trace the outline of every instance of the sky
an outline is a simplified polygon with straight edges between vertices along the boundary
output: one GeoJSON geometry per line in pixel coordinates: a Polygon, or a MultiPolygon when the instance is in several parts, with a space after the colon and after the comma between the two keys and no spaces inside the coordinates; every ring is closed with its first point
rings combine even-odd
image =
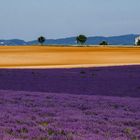
{"type": "Polygon", "coordinates": [[[140,0],[0,0],[0,39],[12,39],[14,38],[23,39],[27,41],[36,39],[38,36],[42,35],[49,39],[63,38],[67,37],[76,36],[80,34],[83,34],[87,36],[111,36],[129,34],[140,34],[140,10],[139,6],[140,4],[140,0]]]}

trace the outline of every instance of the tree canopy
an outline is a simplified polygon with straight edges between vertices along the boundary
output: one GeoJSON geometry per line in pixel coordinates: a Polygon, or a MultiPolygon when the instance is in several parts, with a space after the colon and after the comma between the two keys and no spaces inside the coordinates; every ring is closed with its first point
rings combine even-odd
{"type": "Polygon", "coordinates": [[[38,41],[42,46],[45,41],[46,40],[45,37],[41,36],[38,38],[38,41]]]}
{"type": "Polygon", "coordinates": [[[140,41],[139,39],[136,45],[139,46],[140,46],[140,41]]]}
{"type": "Polygon", "coordinates": [[[87,37],[84,35],[80,35],[76,37],[77,44],[83,44],[87,41],[87,37]]]}
{"type": "Polygon", "coordinates": [[[103,41],[98,45],[108,45],[108,42],[107,41],[103,41]]]}

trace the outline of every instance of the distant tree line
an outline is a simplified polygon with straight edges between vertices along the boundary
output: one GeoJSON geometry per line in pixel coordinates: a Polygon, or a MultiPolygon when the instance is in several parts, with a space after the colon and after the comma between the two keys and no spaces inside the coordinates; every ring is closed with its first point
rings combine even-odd
{"type": "MultiPolygon", "coordinates": [[[[84,35],[80,35],[76,37],[76,41],[78,45],[84,45],[86,42],[88,38],[84,35]]],[[[45,37],[41,36],[39,38],[38,36],[38,41],[40,45],[43,45],[45,43],[46,39],[45,37]]],[[[108,45],[108,42],[107,41],[103,41],[98,45],[104,45],[102,46],[107,45],[108,45]]],[[[139,41],[140,41],[140,40],[139,39],[139,41]]],[[[139,43],[140,45],[140,42],[139,43]]]]}

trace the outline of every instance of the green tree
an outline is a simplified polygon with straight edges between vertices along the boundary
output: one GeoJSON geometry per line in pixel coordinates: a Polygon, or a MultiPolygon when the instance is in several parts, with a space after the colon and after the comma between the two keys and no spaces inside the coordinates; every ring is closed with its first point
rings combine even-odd
{"type": "Polygon", "coordinates": [[[42,46],[45,41],[46,40],[45,37],[41,36],[38,38],[38,41],[42,46]]]}
{"type": "Polygon", "coordinates": [[[140,41],[139,39],[136,45],[139,46],[140,46],[140,41]]]}
{"type": "Polygon", "coordinates": [[[103,41],[98,45],[108,45],[108,42],[107,41],[103,41]]]}
{"type": "Polygon", "coordinates": [[[80,35],[76,37],[77,44],[83,44],[87,41],[87,37],[84,35],[80,35]]]}

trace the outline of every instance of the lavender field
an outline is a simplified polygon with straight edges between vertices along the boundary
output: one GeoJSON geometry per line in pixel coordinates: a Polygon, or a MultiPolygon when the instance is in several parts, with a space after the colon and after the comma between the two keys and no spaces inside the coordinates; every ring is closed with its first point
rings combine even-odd
{"type": "Polygon", "coordinates": [[[61,69],[0,69],[0,89],[4,90],[25,91],[33,91],[57,93],[79,94],[86,95],[101,95],[118,96],[122,96],[127,97],[125,96],[134,97],[140,97],[140,66],[118,66],[114,67],[107,67],[93,68],[61,69]]]}
{"type": "Polygon", "coordinates": [[[1,69],[0,72],[0,140],[139,140],[140,138],[140,72],[140,66],[122,66],[120,67],[93,68],[65,69],[44,69],[40,70],[6,69],[1,69]]]}

